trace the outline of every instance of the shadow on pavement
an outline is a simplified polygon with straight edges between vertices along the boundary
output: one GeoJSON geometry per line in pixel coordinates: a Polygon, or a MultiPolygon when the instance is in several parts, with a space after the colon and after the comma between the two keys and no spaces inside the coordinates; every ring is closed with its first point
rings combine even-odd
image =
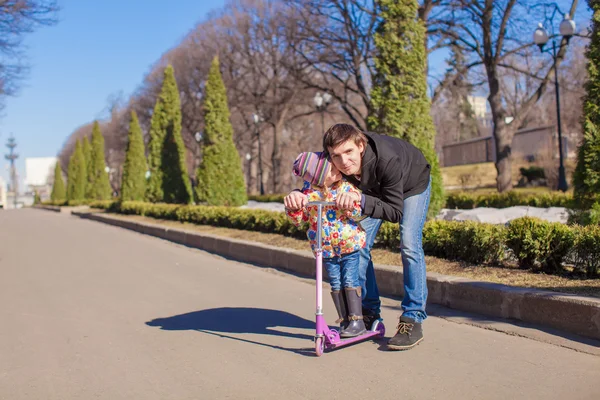
{"type": "Polygon", "coordinates": [[[164,318],[158,318],[145,323],[146,325],[172,331],[185,330],[193,330],[225,338],[260,345],[304,355],[314,355],[313,345],[315,336],[298,333],[291,333],[276,329],[276,327],[306,329],[315,329],[315,323],[284,311],[254,308],[233,307],[235,308],[219,308],[196,311],[164,318]],[[306,349],[288,348],[255,341],[240,337],[231,336],[226,334],[250,334],[269,335],[308,340],[311,347],[306,349]]]}
{"type": "MultiPolygon", "coordinates": [[[[590,338],[566,332],[546,326],[520,321],[513,319],[506,319],[488,316],[449,308],[436,304],[427,304],[427,312],[429,316],[442,318],[456,323],[469,325],[528,338],[539,341],[558,344],[564,347],[567,347],[590,353],[597,354],[597,351],[587,350],[578,345],[589,346],[596,349],[600,348],[600,341],[590,338]],[[572,341],[572,345],[568,344],[572,341]]],[[[400,309],[396,306],[390,306],[384,305],[382,308],[395,311],[400,316],[400,309]]],[[[389,333],[394,334],[389,329],[389,333]]],[[[424,325],[426,328],[427,321],[424,325]]]]}

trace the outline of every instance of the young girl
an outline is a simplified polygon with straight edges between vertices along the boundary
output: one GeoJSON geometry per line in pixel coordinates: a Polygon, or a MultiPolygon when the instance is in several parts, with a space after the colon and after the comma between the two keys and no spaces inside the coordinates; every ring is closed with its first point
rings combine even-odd
{"type": "MultiPolygon", "coordinates": [[[[331,286],[331,295],[339,317],[336,323],[340,323],[340,337],[353,337],[364,333],[366,329],[363,321],[361,289],[358,278],[359,250],[366,246],[366,233],[356,221],[361,215],[361,204],[355,204],[352,210],[340,210],[333,206],[323,207],[322,228],[322,246],[323,262],[328,274],[331,286]]],[[[352,191],[360,194],[359,190],[343,178],[341,174],[321,152],[305,152],[300,154],[294,162],[293,173],[305,180],[302,192],[307,195],[307,202],[318,201],[333,202],[340,193],[352,191]]],[[[286,213],[297,227],[304,222],[310,222],[307,235],[314,253],[317,248],[317,206],[311,206],[296,210],[286,208],[286,213]]]]}

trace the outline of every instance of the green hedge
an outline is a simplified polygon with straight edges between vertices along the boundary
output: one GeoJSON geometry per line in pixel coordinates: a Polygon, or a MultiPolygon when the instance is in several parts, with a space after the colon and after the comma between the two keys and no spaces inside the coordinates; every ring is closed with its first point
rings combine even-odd
{"type": "Polygon", "coordinates": [[[271,194],[267,195],[249,195],[247,199],[258,202],[276,202],[283,203],[283,200],[286,195],[287,194],[271,194]]]}
{"type": "MultiPolygon", "coordinates": [[[[513,191],[505,193],[476,194],[467,192],[449,193],[446,197],[446,208],[455,209],[471,209],[479,207],[504,208],[515,206],[531,206],[544,208],[553,207],[560,207],[573,208],[573,195],[559,192],[554,192],[534,194],[530,193],[521,193],[513,191]]],[[[271,195],[257,195],[249,196],[249,199],[258,202],[283,202],[284,194],[273,194],[271,195]]]]}
{"type": "MultiPolygon", "coordinates": [[[[598,275],[600,263],[600,226],[581,227],[552,223],[529,217],[512,220],[507,226],[482,223],[471,221],[452,221],[434,220],[426,222],[423,234],[423,247],[426,254],[452,260],[457,260],[475,264],[488,264],[495,265],[515,259],[521,267],[557,274],[563,273],[563,264],[569,262],[573,264],[576,271],[589,277],[594,277],[598,275]]],[[[156,218],[254,231],[280,234],[306,240],[305,231],[294,226],[284,213],[261,210],[186,205],[158,204],[139,202],[120,202],[103,201],[90,203],[90,207],[103,209],[124,214],[146,216],[156,218]]],[[[400,244],[398,224],[383,222],[376,239],[376,245],[391,249],[398,249],[400,244]]]]}
{"type": "Polygon", "coordinates": [[[504,208],[515,206],[529,206],[545,208],[552,207],[560,207],[573,208],[573,195],[556,192],[533,194],[524,194],[512,191],[506,193],[474,194],[466,192],[452,193],[447,196],[446,204],[446,208],[455,209],[471,209],[479,207],[504,208]]]}
{"type": "MultiPolygon", "coordinates": [[[[50,201],[45,201],[41,203],[42,205],[61,206],[61,207],[66,206],[70,206],[72,207],[77,206],[88,205],[93,201],[89,200],[71,200],[67,201],[63,200],[57,201],[48,200],[50,201]]],[[[112,201],[108,200],[106,201],[110,202],[112,201]]]]}

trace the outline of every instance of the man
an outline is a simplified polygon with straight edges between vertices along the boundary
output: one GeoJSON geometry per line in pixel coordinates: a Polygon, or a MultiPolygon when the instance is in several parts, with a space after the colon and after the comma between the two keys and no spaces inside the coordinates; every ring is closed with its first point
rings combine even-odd
{"type": "MultiPolygon", "coordinates": [[[[337,207],[348,208],[355,202],[360,202],[363,214],[368,217],[360,222],[367,234],[367,246],[362,250],[359,270],[363,299],[363,313],[367,329],[380,317],[380,300],[371,255],[371,248],[383,220],[400,224],[401,243],[400,247],[404,274],[404,295],[401,315],[395,336],[388,341],[388,348],[394,350],[411,349],[423,340],[422,323],[427,317],[425,309],[427,297],[426,267],[422,243],[422,233],[428,210],[431,190],[430,166],[420,150],[406,141],[388,136],[364,132],[349,124],[335,124],[324,134],[323,147],[333,163],[349,181],[362,190],[362,196],[348,192],[337,198],[337,207]]],[[[292,210],[303,208],[306,203],[306,197],[298,191],[294,191],[284,198],[285,207],[292,210]]]]}

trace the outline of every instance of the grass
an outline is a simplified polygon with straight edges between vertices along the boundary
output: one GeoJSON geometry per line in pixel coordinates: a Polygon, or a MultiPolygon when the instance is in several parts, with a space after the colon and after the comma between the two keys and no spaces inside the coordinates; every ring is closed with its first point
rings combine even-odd
{"type": "MultiPolygon", "coordinates": [[[[496,183],[497,173],[494,163],[484,163],[454,166],[441,168],[444,185],[449,191],[472,187],[480,188],[486,193],[496,192],[496,183]]],[[[513,161],[511,165],[511,172],[513,184],[516,185],[520,178],[520,167],[528,167],[537,164],[531,163],[513,161]]],[[[567,159],[565,165],[568,182],[571,182],[571,176],[575,166],[575,160],[567,159]]],[[[528,192],[532,191],[534,192],[550,190],[547,188],[528,188],[520,190],[528,192]]]]}
{"type": "MultiPolygon", "coordinates": [[[[600,298],[600,279],[580,279],[537,273],[512,267],[497,267],[477,265],[472,265],[426,256],[427,270],[442,274],[463,277],[475,280],[528,288],[533,288],[600,298]]],[[[310,250],[307,241],[287,237],[277,234],[271,234],[203,225],[162,220],[147,217],[135,216],[125,216],[117,214],[110,214],[119,218],[145,222],[190,230],[223,237],[233,238],[299,250],[310,250]]],[[[378,248],[372,250],[374,262],[378,264],[397,265],[400,269],[402,264],[399,252],[378,248]]]]}

